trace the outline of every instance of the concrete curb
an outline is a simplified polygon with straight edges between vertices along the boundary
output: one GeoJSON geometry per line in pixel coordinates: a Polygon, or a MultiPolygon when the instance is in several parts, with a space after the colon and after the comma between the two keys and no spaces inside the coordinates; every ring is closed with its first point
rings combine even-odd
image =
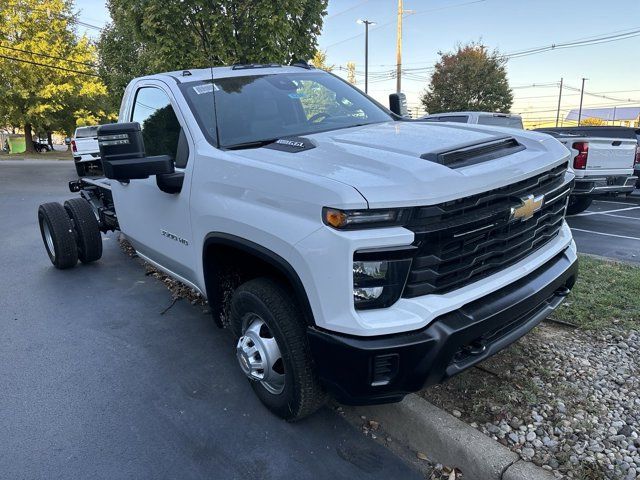
{"type": "Polygon", "coordinates": [[[416,452],[423,452],[433,461],[458,468],[463,472],[465,480],[550,480],[555,478],[553,474],[531,463],[521,460],[519,455],[470,426],[424,400],[416,395],[408,395],[402,402],[394,404],[359,407],[343,407],[356,415],[379,422],[384,431],[416,452]]]}

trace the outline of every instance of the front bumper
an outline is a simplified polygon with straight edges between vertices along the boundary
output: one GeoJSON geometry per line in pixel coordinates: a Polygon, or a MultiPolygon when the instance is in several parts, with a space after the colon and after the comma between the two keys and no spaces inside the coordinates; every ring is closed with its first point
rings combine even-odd
{"type": "Polygon", "coordinates": [[[373,337],[359,337],[337,334],[311,327],[308,331],[310,347],[321,382],[341,402],[347,404],[368,404],[400,401],[407,393],[441,382],[489,357],[524,335],[557,308],[575,282],[577,275],[577,260],[565,250],[525,277],[484,297],[469,303],[454,311],[438,317],[424,329],[406,333],[373,337]]]}
{"type": "Polygon", "coordinates": [[[634,190],[636,185],[637,177],[633,175],[614,175],[611,176],[575,178],[575,186],[572,195],[600,195],[621,194],[628,193],[634,190]]]}

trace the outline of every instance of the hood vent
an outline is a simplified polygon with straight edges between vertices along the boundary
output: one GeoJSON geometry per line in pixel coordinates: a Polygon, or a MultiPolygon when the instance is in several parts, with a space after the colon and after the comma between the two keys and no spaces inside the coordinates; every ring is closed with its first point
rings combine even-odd
{"type": "Polygon", "coordinates": [[[501,137],[487,142],[477,143],[461,145],[451,149],[422,154],[420,158],[447,166],[454,169],[470,166],[499,158],[521,151],[525,149],[514,137],[501,137]]]}

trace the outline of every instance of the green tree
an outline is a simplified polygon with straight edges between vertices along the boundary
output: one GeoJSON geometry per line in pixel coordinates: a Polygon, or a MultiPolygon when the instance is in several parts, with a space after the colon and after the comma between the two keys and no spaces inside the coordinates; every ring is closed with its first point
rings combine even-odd
{"type": "Polygon", "coordinates": [[[455,111],[484,111],[509,112],[513,101],[513,95],[508,83],[505,66],[507,60],[496,51],[489,52],[484,45],[477,43],[471,43],[463,46],[459,46],[455,52],[445,53],[439,52],[441,59],[437,62],[429,85],[421,100],[428,113],[435,113],[455,111]]]}
{"type": "Polygon", "coordinates": [[[0,97],[0,118],[10,125],[20,125],[24,131],[27,151],[32,151],[32,135],[34,128],[50,137],[51,131],[60,131],[70,134],[77,123],[92,122],[109,119],[110,113],[107,109],[107,90],[95,72],[96,49],[86,37],[77,38],[73,24],[72,0],[3,0],[0,4],[0,83],[2,90],[0,97]]]}
{"type": "Polygon", "coordinates": [[[101,73],[112,94],[120,94],[131,78],[148,73],[240,63],[286,63],[298,59],[310,59],[317,49],[317,37],[321,31],[323,17],[326,13],[327,0],[149,0],[133,2],[129,0],[107,0],[112,22],[103,33],[98,45],[100,54],[101,73]]]}

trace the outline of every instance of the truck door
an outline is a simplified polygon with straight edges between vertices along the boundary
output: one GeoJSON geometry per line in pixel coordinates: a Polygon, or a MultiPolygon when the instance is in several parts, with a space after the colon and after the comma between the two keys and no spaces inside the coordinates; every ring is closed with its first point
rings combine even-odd
{"type": "Polygon", "coordinates": [[[130,108],[125,109],[125,118],[120,118],[121,122],[132,121],[140,123],[147,156],[160,155],[171,155],[175,160],[176,175],[183,176],[181,189],[173,194],[160,189],[156,176],[138,180],[131,180],[128,184],[112,181],[112,189],[118,221],[122,231],[130,241],[142,258],[153,263],[189,284],[194,280],[195,257],[189,211],[189,205],[193,150],[193,142],[174,97],[169,88],[160,81],[147,81],[137,85],[131,94],[133,99],[130,108]]]}

